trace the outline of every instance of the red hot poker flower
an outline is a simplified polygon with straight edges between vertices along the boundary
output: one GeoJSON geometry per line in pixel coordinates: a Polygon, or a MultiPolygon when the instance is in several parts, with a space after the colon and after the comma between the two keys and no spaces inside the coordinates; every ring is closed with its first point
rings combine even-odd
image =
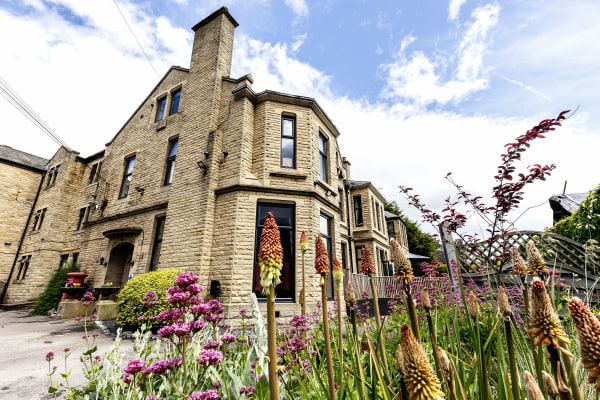
{"type": "Polygon", "coordinates": [[[319,234],[316,239],[315,248],[316,254],[315,261],[315,265],[316,273],[321,275],[329,273],[329,263],[327,251],[324,243],[319,234]]]}
{"type": "Polygon", "coordinates": [[[365,246],[362,250],[361,263],[361,271],[362,273],[367,275],[376,273],[375,267],[372,260],[369,248],[365,246]]]}
{"type": "Polygon", "coordinates": [[[261,236],[258,257],[260,267],[261,285],[265,290],[280,283],[280,277],[283,264],[283,249],[280,240],[280,234],[273,214],[270,212],[267,214],[261,236]]]}

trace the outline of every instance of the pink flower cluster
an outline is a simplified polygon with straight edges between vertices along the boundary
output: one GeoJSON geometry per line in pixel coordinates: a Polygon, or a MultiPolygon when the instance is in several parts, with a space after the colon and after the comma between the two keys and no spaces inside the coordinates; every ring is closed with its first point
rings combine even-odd
{"type": "Polygon", "coordinates": [[[206,367],[210,365],[214,366],[219,365],[223,358],[223,354],[219,351],[211,349],[206,350],[202,350],[200,354],[197,358],[197,362],[201,365],[206,367]]]}
{"type": "Polygon", "coordinates": [[[220,397],[217,390],[211,389],[204,392],[194,392],[189,396],[188,400],[216,400],[220,399],[220,397]]]}

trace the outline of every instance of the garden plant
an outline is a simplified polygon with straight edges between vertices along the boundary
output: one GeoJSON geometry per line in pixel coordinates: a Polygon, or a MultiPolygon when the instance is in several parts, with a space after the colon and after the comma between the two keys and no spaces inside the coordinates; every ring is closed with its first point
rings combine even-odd
{"type": "MultiPolygon", "coordinates": [[[[337,303],[327,296],[325,285],[330,265],[322,238],[316,237],[314,250],[303,239],[302,252],[313,251],[319,288],[303,288],[312,292],[320,289],[323,296],[284,324],[275,320],[275,291],[282,266],[282,252],[275,218],[268,214],[260,241],[259,257],[261,284],[267,295],[267,321],[263,319],[258,301],[253,294],[249,300],[250,312],[243,308],[231,326],[224,324],[224,307],[215,299],[208,299],[193,272],[178,272],[165,294],[150,290],[143,296],[144,315],[140,314],[142,327],[135,333],[135,357],[125,360],[120,350],[120,337],[109,352],[96,359],[93,340],[80,360],[88,371],[87,384],[77,388],[61,382],[75,398],[104,399],[204,399],[379,399],[383,400],[494,399],[507,400],[600,399],[600,325],[596,311],[567,287],[557,289],[561,272],[548,269],[533,242],[514,244],[527,249],[527,260],[520,259],[513,253],[513,272],[519,276],[519,285],[495,287],[485,278],[480,285],[462,276],[462,269],[452,261],[448,266],[434,260],[421,265],[423,276],[416,278],[400,247],[392,242],[396,281],[387,288],[392,297],[385,312],[379,309],[375,284],[371,301],[376,311],[372,317],[359,310],[353,288],[348,284],[344,305],[341,298],[341,277],[337,262],[333,265],[337,303]]],[[[518,201],[497,200],[501,211],[493,211],[491,238],[497,238],[504,229],[505,212],[518,201]]],[[[538,167],[509,191],[499,186],[495,193],[500,196],[518,193],[525,183],[543,177],[550,169],[538,167]]],[[[367,281],[372,281],[375,270],[368,250],[363,250],[361,269],[367,281]]],[[[50,393],[55,393],[59,384],[55,374],[54,355],[47,354],[50,393]]],[[[564,116],[544,122],[534,129],[535,136],[552,129],[564,116]]],[[[495,264],[475,266],[484,274],[497,268],[495,264]]],[[[526,147],[527,135],[508,149],[526,147]]],[[[510,161],[501,172],[506,175],[513,172],[510,161]]],[[[66,351],[64,381],[69,378],[66,351]]],[[[509,178],[502,174],[500,186],[509,178]]],[[[454,222],[463,220],[455,214],[454,222]]]]}

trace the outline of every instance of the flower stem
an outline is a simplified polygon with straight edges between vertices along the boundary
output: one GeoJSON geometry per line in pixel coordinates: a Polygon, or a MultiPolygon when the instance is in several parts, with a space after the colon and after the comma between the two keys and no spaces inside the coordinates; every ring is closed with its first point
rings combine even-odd
{"type": "Polygon", "coordinates": [[[513,396],[513,400],[520,400],[519,379],[518,371],[516,361],[514,350],[514,344],[511,327],[510,319],[504,319],[505,327],[507,344],[508,350],[511,379],[511,387],[513,396]]]}
{"type": "MultiPolygon", "coordinates": [[[[306,315],[306,294],[305,273],[305,253],[306,252],[302,251],[302,303],[301,312],[303,317],[307,316],[306,315]]],[[[305,337],[305,335],[302,336],[305,337]]]]}
{"type": "Polygon", "coordinates": [[[268,351],[269,363],[268,367],[269,377],[269,386],[270,400],[280,400],[279,391],[279,385],[277,369],[276,335],[275,304],[275,286],[270,286],[268,290],[267,303],[267,329],[268,351]]]}
{"type": "Polygon", "coordinates": [[[342,383],[342,378],[344,362],[343,361],[343,343],[342,326],[343,328],[342,319],[342,307],[341,290],[341,286],[340,282],[336,282],[338,305],[337,321],[338,323],[338,350],[339,354],[338,365],[339,365],[338,369],[339,373],[338,382],[342,383]]]}
{"type": "Polygon", "coordinates": [[[378,296],[376,287],[375,283],[370,274],[369,275],[369,280],[371,287],[373,295],[373,299],[375,315],[375,320],[377,331],[377,343],[386,372],[389,372],[389,370],[383,339],[381,320],[378,302],[378,296]]]}
{"type": "MultiPolygon", "coordinates": [[[[551,366],[553,373],[555,377],[558,382],[565,381],[562,377],[564,376],[564,372],[561,365],[558,349],[552,344],[546,346],[550,359],[551,366]]],[[[571,400],[571,395],[570,391],[563,391],[559,389],[560,400],[571,400]]]]}
{"type": "Polygon", "coordinates": [[[323,316],[323,333],[325,341],[326,355],[327,371],[329,384],[329,388],[330,400],[335,400],[336,398],[335,384],[333,372],[332,361],[332,356],[329,329],[327,306],[327,296],[326,291],[325,280],[326,274],[322,274],[321,283],[322,300],[323,316]]]}

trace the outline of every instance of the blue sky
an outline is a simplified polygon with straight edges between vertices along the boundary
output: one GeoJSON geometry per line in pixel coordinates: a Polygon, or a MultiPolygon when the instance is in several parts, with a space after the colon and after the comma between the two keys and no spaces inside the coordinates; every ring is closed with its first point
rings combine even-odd
{"type": "MultiPolygon", "coordinates": [[[[547,182],[533,186],[526,194],[524,207],[538,206],[519,219],[519,228],[540,229],[552,223],[547,197],[561,191],[567,179],[567,192],[586,192],[599,184],[596,159],[600,141],[599,107],[600,65],[600,4],[595,0],[558,1],[386,0],[240,0],[218,1],[166,0],[160,1],[116,0],[153,65],[145,58],[112,0],[10,0],[0,3],[0,75],[71,147],[87,156],[103,148],[171,65],[188,66],[192,39],[191,27],[224,4],[240,24],[236,31],[232,76],[253,73],[255,90],[269,89],[316,98],[341,132],[340,149],[353,165],[352,178],[371,180],[389,200],[397,200],[414,220],[419,216],[404,203],[396,186],[412,186],[431,207],[438,207],[453,190],[443,178],[448,171],[471,192],[488,196],[494,183],[492,179],[503,145],[544,119],[556,116],[561,110],[580,108],[565,125],[528,151],[523,168],[529,163],[557,164],[558,168],[547,182]]],[[[1,97],[0,112],[5,123],[0,143],[49,158],[58,147],[1,97]]],[[[469,229],[478,230],[477,219],[473,218],[469,229]]]]}

